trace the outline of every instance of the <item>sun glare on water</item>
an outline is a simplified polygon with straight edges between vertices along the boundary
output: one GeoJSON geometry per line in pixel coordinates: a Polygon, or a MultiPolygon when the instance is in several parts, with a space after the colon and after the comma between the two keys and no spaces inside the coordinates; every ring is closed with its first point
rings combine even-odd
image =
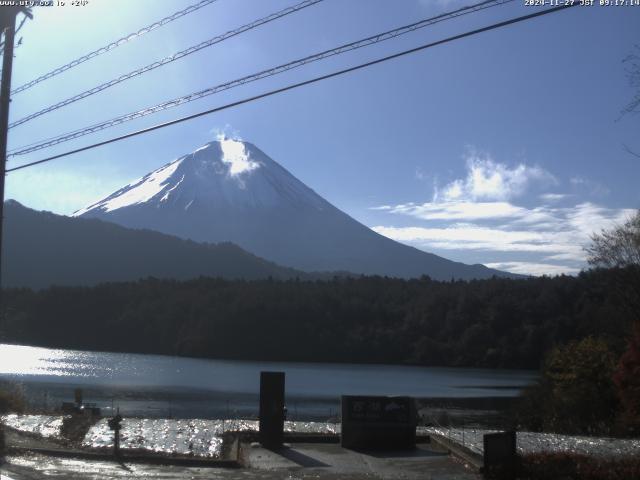
{"type": "Polygon", "coordinates": [[[23,376],[27,375],[55,377],[94,377],[99,374],[108,373],[109,367],[104,365],[98,366],[91,362],[91,354],[70,350],[51,349],[18,345],[0,344],[0,376],[23,376]]]}
{"type": "MultiPolygon", "coordinates": [[[[0,374],[41,374],[49,371],[50,363],[53,357],[56,357],[56,350],[52,350],[40,348],[15,345],[6,345],[0,345],[0,374]]],[[[63,352],[59,350],[59,360],[65,356],[63,352]]]]}

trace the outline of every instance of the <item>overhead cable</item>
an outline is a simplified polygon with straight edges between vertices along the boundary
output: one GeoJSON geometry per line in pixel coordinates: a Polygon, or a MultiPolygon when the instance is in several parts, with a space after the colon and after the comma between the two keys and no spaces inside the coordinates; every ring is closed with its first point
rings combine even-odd
{"type": "Polygon", "coordinates": [[[34,144],[22,146],[10,152],[9,157],[26,154],[71,140],[164,110],[188,103],[205,97],[249,83],[269,77],[330,57],[392,39],[430,25],[514,1],[515,0],[486,0],[482,2],[442,14],[356,41],[352,42],[274,67],[196,92],[173,99],[168,101],[70,132],[34,144]]]}
{"type": "Polygon", "coordinates": [[[199,2],[189,6],[184,9],[174,13],[155,22],[106,45],[75,59],[70,62],[44,74],[12,90],[12,95],[22,92],[42,82],[60,74],[85,62],[100,55],[108,52],[132,40],[136,39],[149,32],[196,11],[218,0],[202,0],[199,2]]]}
{"type": "Polygon", "coordinates": [[[45,114],[71,104],[138,76],[142,75],[162,66],[168,64],[233,37],[318,3],[324,0],[304,0],[302,2],[269,15],[217,36],[145,66],[137,69],[104,83],[52,105],[20,119],[10,124],[9,129],[18,126],[45,114]]]}
{"type": "Polygon", "coordinates": [[[298,88],[304,86],[349,73],[433,47],[471,36],[560,11],[579,5],[578,3],[574,3],[551,8],[507,20],[430,43],[354,66],[280,88],[204,111],[159,124],[106,140],[45,158],[7,169],[7,173],[23,169],[48,162],[74,154],[143,134],[214,113],[298,88]]]}

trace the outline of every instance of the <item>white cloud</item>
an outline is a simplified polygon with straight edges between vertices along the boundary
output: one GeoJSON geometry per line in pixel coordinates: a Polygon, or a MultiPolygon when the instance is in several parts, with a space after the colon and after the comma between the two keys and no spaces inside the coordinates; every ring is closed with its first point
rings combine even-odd
{"type": "Polygon", "coordinates": [[[444,192],[444,197],[448,200],[456,200],[462,198],[464,195],[464,185],[462,181],[456,180],[448,185],[444,192]]]}
{"type": "Polygon", "coordinates": [[[521,227],[524,225],[535,225],[539,229],[545,229],[554,230],[563,226],[563,221],[560,208],[551,208],[544,206],[528,208],[523,208],[521,217],[512,221],[512,225],[517,225],[521,227]]]}
{"type": "Polygon", "coordinates": [[[510,165],[494,161],[491,156],[470,149],[466,156],[466,172],[463,178],[454,179],[440,189],[435,184],[432,202],[386,205],[372,208],[382,212],[413,218],[417,224],[407,226],[407,220],[403,221],[401,226],[380,224],[371,228],[380,234],[425,250],[460,258],[474,263],[483,262],[487,265],[517,273],[540,274],[576,273],[586,265],[586,248],[592,234],[624,222],[635,210],[607,208],[591,202],[579,201],[579,190],[588,190],[590,194],[605,194],[609,191],[597,182],[576,176],[569,180],[570,192],[550,192],[548,187],[560,185],[556,177],[542,167],[524,164],[510,165]],[[519,199],[527,201],[523,205],[514,203],[519,199]],[[531,206],[536,200],[541,204],[531,206]],[[567,205],[572,199],[574,206],[567,205]]]}
{"type": "Polygon", "coordinates": [[[220,145],[222,152],[222,162],[229,166],[228,174],[236,179],[240,188],[245,189],[245,181],[239,176],[250,172],[259,168],[261,164],[251,159],[250,154],[246,149],[238,130],[233,129],[228,123],[222,128],[215,127],[211,131],[220,145]]]}
{"type": "Polygon", "coordinates": [[[538,195],[540,199],[547,202],[558,202],[566,199],[572,196],[571,194],[559,193],[545,193],[545,194],[538,195]]]}
{"type": "Polygon", "coordinates": [[[576,262],[583,259],[582,245],[574,243],[577,238],[566,232],[541,232],[521,230],[507,230],[500,228],[483,227],[472,224],[458,224],[442,228],[406,227],[393,227],[377,226],[371,228],[376,232],[398,241],[413,244],[417,246],[447,250],[482,250],[492,252],[533,252],[547,254],[553,254],[562,253],[576,262]]]}
{"type": "Polygon", "coordinates": [[[473,220],[484,219],[505,218],[509,217],[516,218],[520,218],[526,210],[506,202],[483,202],[461,201],[447,201],[445,202],[429,202],[421,204],[415,204],[411,203],[394,206],[390,206],[374,207],[374,209],[386,210],[392,213],[397,213],[409,215],[426,220],[473,220]]]}
{"type": "Polygon", "coordinates": [[[571,209],[564,209],[566,212],[566,218],[569,224],[568,227],[585,237],[589,237],[595,232],[599,233],[603,229],[609,229],[614,225],[618,225],[624,223],[628,218],[632,216],[635,210],[631,209],[611,209],[599,206],[589,202],[577,205],[571,209]]]}
{"type": "Polygon", "coordinates": [[[590,195],[598,197],[602,197],[606,196],[610,193],[610,189],[600,183],[580,176],[576,176],[569,179],[570,183],[574,188],[578,190],[585,191],[590,195]]]}
{"type": "Polygon", "coordinates": [[[541,167],[522,164],[512,167],[493,161],[490,156],[473,153],[467,155],[467,178],[454,180],[437,193],[436,199],[442,198],[446,201],[469,200],[473,201],[482,200],[507,200],[521,196],[532,184],[548,186],[557,183],[555,177],[541,167]]]}
{"type": "Polygon", "coordinates": [[[511,262],[513,268],[505,268],[515,273],[522,273],[518,265],[527,263],[528,273],[537,274],[532,265],[537,265],[542,273],[550,274],[563,273],[575,273],[586,263],[584,247],[588,245],[592,234],[624,222],[635,211],[631,209],[610,209],[587,202],[566,208],[535,207],[530,209],[503,202],[493,202],[496,207],[491,207],[491,202],[482,202],[481,211],[488,214],[479,215],[473,212],[475,204],[462,203],[457,210],[455,204],[447,204],[445,208],[438,204],[422,204],[418,210],[404,205],[387,208],[388,212],[405,214],[418,218],[451,222],[443,226],[412,226],[408,227],[376,226],[371,229],[382,235],[426,250],[465,251],[476,251],[488,256],[509,253],[534,254],[538,262],[511,262]],[[476,223],[460,223],[461,219],[474,220],[476,223]],[[546,271],[542,271],[544,265],[554,265],[546,271]],[[438,212],[435,216],[431,215],[428,210],[438,212]],[[497,212],[492,218],[489,212],[497,212]]]}
{"type": "Polygon", "coordinates": [[[563,261],[573,261],[577,260],[575,254],[571,253],[556,253],[558,254],[549,255],[545,257],[546,260],[563,261]]]}
{"type": "Polygon", "coordinates": [[[252,171],[260,167],[259,163],[252,160],[248,151],[246,151],[244,144],[240,141],[220,137],[219,139],[222,152],[222,162],[223,162],[229,165],[229,173],[231,176],[235,176],[252,171]]]}
{"type": "Polygon", "coordinates": [[[230,138],[235,140],[242,141],[242,138],[240,134],[239,130],[235,129],[228,123],[221,127],[214,127],[208,132],[212,135],[218,140],[230,138]]]}
{"type": "Polygon", "coordinates": [[[573,275],[579,273],[579,268],[570,268],[560,265],[546,263],[524,262],[496,262],[485,264],[487,267],[507,271],[518,274],[538,276],[547,275],[551,276],[563,274],[569,274],[573,275]]]}

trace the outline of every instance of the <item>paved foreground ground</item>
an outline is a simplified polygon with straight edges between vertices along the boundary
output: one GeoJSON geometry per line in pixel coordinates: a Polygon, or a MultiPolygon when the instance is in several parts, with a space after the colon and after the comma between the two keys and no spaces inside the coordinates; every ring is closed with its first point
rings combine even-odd
{"type": "Polygon", "coordinates": [[[481,478],[472,470],[443,451],[434,449],[428,445],[419,445],[415,450],[400,452],[359,452],[342,448],[336,444],[292,444],[291,447],[276,452],[270,451],[258,446],[244,449],[245,463],[253,470],[265,472],[290,472],[293,478],[307,478],[296,476],[300,473],[308,474],[310,478],[334,478],[427,479],[468,480],[481,478]]]}
{"type": "Polygon", "coordinates": [[[151,478],[163,480],[176,479],[219,479],[223,480],[250,479],[319,479],[344,479],[348,480],[371,479],[431,479],[454,480],[477,480],[481,477],[445,452],[436,450],[428,445],[421,445],[413,451],[384,453],[358,452],[342,449],[338,444],[301,444],[297,443],[276,452],[258,446],[244,445],[242,455],[246,467],[237,469],[203,468],[188,468],[176,466],[166,466],[79,460],[38,455],[26,455],[7,457],[8,463],[0,469],[2,480],[9,478],[13,480],[39,480],[48,479],[93,480],[135,478],[151,478]]]}

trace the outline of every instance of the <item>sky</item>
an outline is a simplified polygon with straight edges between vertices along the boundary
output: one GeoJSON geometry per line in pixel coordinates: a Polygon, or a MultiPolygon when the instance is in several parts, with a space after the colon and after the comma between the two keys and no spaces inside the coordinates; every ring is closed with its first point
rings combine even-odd
{"type": "MultiPolygon", "coordinates": [[[[621,113],[634,95],[623,61],[640,46],[640,7],[578,7],[432,48],[362,70],[7,175],[5,195],[33,208],[68,215],[102,198],[126,184],[224,134],[253,143],[328,201],[380,234],[449,259],[532,275],[577,274],[584,266],[591,234],[624,222],[640,205],[640,157],[629,154],[629,149],[640,152],[640,117],[621,113]]],[[[327,0],[254,29],[9,130],[9,150],[234,79],[326,49],[468,5],[472,0],[327,0]]],[[[220,0],[12,97],[11,122],[95,86],[294,4],[296,0],[220,0]]],[[[193,0],[89,0],[79,6],[38,7],[17,36],[23,39],[15,52],[12,86],[16,87],[55,68],[197,2],[193,0]]],[[[360,63],[540,9],[516,1],[422,29],[397,38],[220,93],[45,150],[9,158],[9,168],[360,63]]]]}

